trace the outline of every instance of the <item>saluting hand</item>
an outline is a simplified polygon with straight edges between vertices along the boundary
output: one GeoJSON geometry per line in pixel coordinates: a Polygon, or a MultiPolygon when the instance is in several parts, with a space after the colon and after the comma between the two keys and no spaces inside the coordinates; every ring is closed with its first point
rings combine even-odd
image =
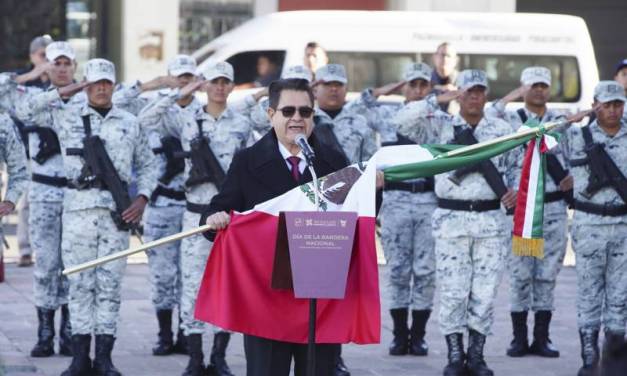
{"type": "Polygon", "coordinates": [[[0,202],[0,217],[2,217],[12,213],[15,208],[15,204],[9,201],[4,201],[0,202]]]}
{"type": "Polygon", "coordinates": [[[525,96],[527,92],[531,89],[531,85],[521,85],[521,86],[515,89],[506,95],[500,101],[506,104],[510,102],[514,101],[525,96]]]}
{"type": "Polygon", "coordinates": [[[447,91],[441,94],[436,96],[436,101],[441,104],[446,103],[447,103],[460,97],[463,92],[462,90],[450,90],[452,91],[447,91]]]}
{"type": "Polygon", "coordinates": [[[373,89],[372,94],[374,97],[378,97],[382,95],[389,95],[395,92],[403,86],[406,82],[404,81],[398,81],[400,82],[396,82],[388,84],[387,84],[378,88],[373,89]]]}
{"type": "Polygon", "coordinates": [[[200,79],[195,81],[191,82],[182,88],[180,90],[180,94],[183,98],[190,95],[196,91],[208,81],[200,79]]]}
{"type": "Polygon", "coordinates": [[[86,81],[82,81],[82,82],[73,83],[71,84],[57,89],[59,93],[59,95],[63,98],[68,98],[83,90],[83,89],[91,84],[91,83],[86,81]]]}
{"type": "Polygon", "coordinates": [[[147,203],[147,199],[144,195],[139,195],[132,203],[122,214],[122,218],[125,222],[130,223],[137,223],[141,220],[145,207],[147,203]]]}
{"type": "Polygon", "coordinates": [[[581,111],[579,112],[569,116],[565,119],[570,123],[576,123],[581,121],[592,112],[595,110],[593,109],[589,109],[591,110],[581,111]]]}
{"type": "Polygon", "coordinates": [[[217,212],[211,215],[207,218],[206,223],[210,228],[212,230],[221,230],[227,227],[230,221],[230,216],[226,212],[222,211],[221,212],[217,212]]]}

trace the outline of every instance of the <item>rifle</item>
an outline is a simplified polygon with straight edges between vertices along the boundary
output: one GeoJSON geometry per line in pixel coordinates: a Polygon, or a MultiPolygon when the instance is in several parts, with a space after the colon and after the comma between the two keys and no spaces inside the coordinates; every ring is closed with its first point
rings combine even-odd
{"type": "Polygon", "coordinates": [[[143,230],[139,224],[125,222],[122,218],[122,213],[131,206],[131,200],[128,191],[128,184],[121,179],[106,150],[103,142],[100,137],[91,134],[91,128],[88,115],[82,117],[86,135],[83,141],[83,148],[70,148],[66,149],[66,155],[78,155],[83,157],[84,164],[76,185],[76,189],[96,188],[108,190],[111,194],[115,204],[116,209],[111,212],[111,216],[117,228],[122,231],[131,231],[132,234],[140,237],[143,232],[143,230]]]}
{"type": "Polygon", "coordinates": [[[183,151],[180,140],[175,137],[169,136],[161,139],[161,147],[152,149],[155,154],[164,154],[166,161],[166,167],[164,172],[159,179],[160,182],[166,185],[170,183],[173,178],[184,171],[185,166],[184,159],[180,158],[180,156],[183,151]]]}
{"type": "Polygon", "coordinates": [[[620,170],[605,150],[603,144],[599,143],[594,143],[589,129],[586,127],[581,129],[586,143],[585,151],[587,156],[586,160],[589,165],[589,178],[587,187],[580,194],[587,199],[591,199],[599,190],[605,187],[610,186],[614,188],[624,202],[627,203],[627,180],[620,170]]]}
{"type": "Polygon", "coordinates": [[[174,153],[174,156],[178,158],[191,158],[191,167],[188,179],[184,184],[189,187],[204,183],[213,183],[219,188],[225,179],[226,175],[219,162],[209,145],[208,140],[202,135],[202,120],[197,120],[199,132],[197,136],[190,142],[190,147],[191,151],[174,153]]]}
{"type": "Polygon", "coordinates": [[[32,159],[41,165],[53,156],[61,153],[60,145],[57,134],[50,128],[35,126],[25,126],[21,129],[24,134],[33,133],[37,133],[39,137],[39,151],[32,159]]]}

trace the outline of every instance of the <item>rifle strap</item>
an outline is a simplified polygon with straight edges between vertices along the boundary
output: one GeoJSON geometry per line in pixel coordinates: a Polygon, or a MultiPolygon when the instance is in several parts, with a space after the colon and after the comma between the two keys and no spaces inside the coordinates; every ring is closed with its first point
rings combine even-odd
{"type": "MultiPolygon", "coordinates": [[[[499,172],[497,176],[490,176],[494,179],[490,179],[487,175],[491,172],[489,170],[498,171],[498,170],[491,160],[488,159],[483,162],[479,162],[478,172],[482,175],[490,187],[499,199],[506,193],[508,189],[503,182],[502,176],[499,172]],[[485,168],[486,163],[492,165],[492,168],[485,168]]],[[[462,126],[454,126],[454,130],[455,140],[457,140],[462,131],[462,126]]],[[[478,141],[472,136],[475,141],[470,144],[476,144],[478,141]]]]}
{"type": "Polygon", "coordinates": [[[591,147],[593,144],[594,143],[591,132],[590,131],[589,126],[586,126],[581,128],[582,132],[582,134],[586,147],[591,147]]]}
{"type": "Polygon", "coordinates": [[[202,128],[203,120],[201,119],[196,119],[196,122],[198,130],[198,137],[204,137],[203,131],[202,128]]]}
{"type": "Polygon", "coordinates": [[[90,121],[90,116],[88,115],[83,115],[85,116],[81,116],[84,130],[85,132],[86,137],[90,137],[92,135],[92,131],[90,121]]]}
{"type": "Polygon", "coordinates": [[[344,156],[346,162],[350,164],[350,161],[347,156],[338,139],[333,130],[333,124],[324,122],[319,122],[320,118],[315,116],[315,124],[314,131],[316,135],[317,139],[331,147],[344,156]]]}

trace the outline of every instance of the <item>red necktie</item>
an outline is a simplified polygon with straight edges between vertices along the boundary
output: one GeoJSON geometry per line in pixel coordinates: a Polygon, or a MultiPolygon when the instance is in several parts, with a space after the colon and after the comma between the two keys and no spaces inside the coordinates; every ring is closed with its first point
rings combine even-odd
{"type": "Polygon", "coordinates": [[[300,181],[301,174],[299,168],[299,162],[302,159],[296,156],[292,156],[287,158],[287,159],[291,166],[291,172],[292,176],[296,182],[300,181]]]}

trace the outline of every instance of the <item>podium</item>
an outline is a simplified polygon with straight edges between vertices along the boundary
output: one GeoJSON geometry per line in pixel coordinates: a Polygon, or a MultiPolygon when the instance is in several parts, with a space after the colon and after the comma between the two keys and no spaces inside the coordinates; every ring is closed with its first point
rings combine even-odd
{"type": "Polygon", "coordinates": [[[358,213],[333,211],[329,212],[303,211],[299,212],[280,212],[271,285],[275,289],[292,289],[296,299],[309,299],[308,363],[306,375],[315,376],[315,342],[317,299],[344,299],[346,284],[353,246],[358,213]]]}

